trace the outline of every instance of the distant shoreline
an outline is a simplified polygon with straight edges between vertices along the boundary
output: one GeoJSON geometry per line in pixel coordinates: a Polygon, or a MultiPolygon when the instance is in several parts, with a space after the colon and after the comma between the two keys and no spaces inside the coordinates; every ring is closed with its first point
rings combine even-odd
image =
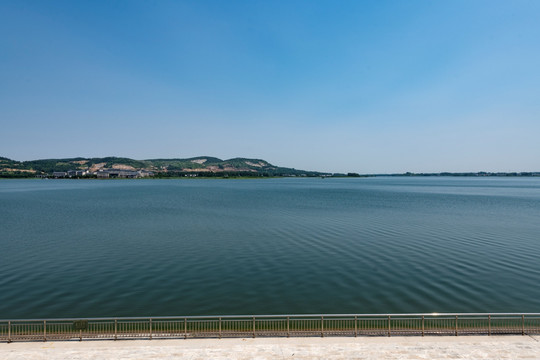
{"type": "Polygon", "coordinates": [[[219,180],[239,180],[262,179],[274,179],[319,178],[364,178],[387,177],[416,178],[425,177],[470,178],[536,178],[540,177],[540,173],[491,173],[487,174],[471,173],[432,173],[426,174],[422,173],[416,174],[337,174],[322,176],[318,175],[302,176],[235,176],[237,175],[224,176],[220,174],[216,174],[208,176],[153,176],[133,178],[123,178],[119,177],[109,178],[99,178],[95,176],[73,177],[34,176],[29,176],[25,175],[21,176],[17,174],[0,174],[0,180],[5,179],[32,179],[55,180],[135,180],[155,179],[160,180],[172,179],[181,180],[212,179],[219,180]]]}
{"type": "Polygon", "coordinates": [[[169,159],[160,159],[138,160],[119,157],[47,159],[26,161],[17,161],[0,156],[0,177],[9,178],[26,178],[30,177],[51,178],[172,178],[192,177],[217,178],[245,177],[249,178],[268,177],[291,177],[302,176],[309,177],[345,175],[283,167],[274,165],[262,159],[236,158],[224,160],[209,155],[184,159],[177,158],[169,159]]]}
{"type": "Polygon", "coordinates": [[[361,174],[357,172],[337,173],[303,170],[278,166],[261,159],[241,158],[235,158],[224,160],[209,156],[200,156],[191,158],[184,158],[136,160],[129,158],[118,157],[86,158],[81,157],[73,158],[33,160],[27,161],[17,161],[4,157],[0,157],[0,178],[82,178],[89,179],[96,178],[100,179],[121,178],[267,178],[294,177],[363,177],[396,176],[437,177],[441,176],[458,177],[540,177],[540,172],[488,172],[484,171],[472,172],[456,172],[416,173],[412,172],[396,173],[361,174]]]}

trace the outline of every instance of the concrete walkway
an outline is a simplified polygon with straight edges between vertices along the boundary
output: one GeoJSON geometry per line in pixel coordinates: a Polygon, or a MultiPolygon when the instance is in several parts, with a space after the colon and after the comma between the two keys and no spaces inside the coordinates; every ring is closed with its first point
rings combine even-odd
{"type": "Polygon", "coordinates": [[[540,359],[540,336],[473,336],[449,337],[372,337],[347,338],[349,337],[322,338],[215,339],[161,340],[84,341],[8,343],[0,343],[0,360],[44,359],[78,359],[82,360],[99,359],[142,359],[146,360],[155,359],[277,359],[540,359]]]}

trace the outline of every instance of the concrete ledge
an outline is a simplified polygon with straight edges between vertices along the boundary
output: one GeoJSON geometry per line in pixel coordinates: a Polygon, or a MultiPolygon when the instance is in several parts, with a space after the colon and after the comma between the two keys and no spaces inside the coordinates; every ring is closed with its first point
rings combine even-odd
{"type": "Polygon", "coordinates": [[[82,360],[107,359],[255,359],[263,360],[268,359],[540,359],[540,336],[516,336],[414,337],[368,337],[350,338],[346,337],[324,338],[298,338],[216,339],[160,340],[91,341],[36,342],[0,344],[0,360],[41,359],[78,359],[82,360]]]}

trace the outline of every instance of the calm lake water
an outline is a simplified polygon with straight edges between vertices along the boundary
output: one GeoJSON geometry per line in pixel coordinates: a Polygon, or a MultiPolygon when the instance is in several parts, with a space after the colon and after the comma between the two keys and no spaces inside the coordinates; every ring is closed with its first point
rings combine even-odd
{"type": "Polygon", "coordinates": [[[540,179],[529,178],[380,178],[323,179],[207,180],[0,180],[0,318],[191,315],[237,314],[462,312],[540,312],[540,179]]]}

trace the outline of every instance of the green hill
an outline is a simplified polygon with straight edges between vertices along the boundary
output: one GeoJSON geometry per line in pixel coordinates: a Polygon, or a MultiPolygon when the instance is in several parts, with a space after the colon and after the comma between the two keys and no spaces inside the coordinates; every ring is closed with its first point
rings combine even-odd
{"type": "Polygon", "coordinates": [[[307,171],[275,166],[262,159],[236,158],[225,160],[208,156],[201,156],[185,159],[180,158],[137,160],[121,157],[87,158],[79,157],[73,158],[33,160],[20,162],[0,156],[0,177],[22,177],[51,176],[55,173],[74,171],[84,171],[84,177],[95,177],[99,172],[104,170],[143,171],[151,172],[156,177],[198,176],[213,177],[247,176],[251,177],[272,176],[321,176],[330,174],[313,171],[307,171]]]}

